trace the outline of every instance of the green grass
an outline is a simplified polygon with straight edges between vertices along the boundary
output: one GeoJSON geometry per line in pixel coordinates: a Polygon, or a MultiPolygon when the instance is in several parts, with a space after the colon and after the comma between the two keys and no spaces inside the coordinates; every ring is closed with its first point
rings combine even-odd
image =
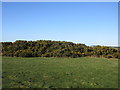
{"type": "Polygon", "coordinates": [[[38,57],[34,58],[27,58],[7,57],[3,57],[3,62],[2,60],[3,66],[3,88],[46,88],[117,88],[118,86],[118,60],[111,60],[100,58],[90,58],[86,57],[78,58],[42,58],[38,57]]]}

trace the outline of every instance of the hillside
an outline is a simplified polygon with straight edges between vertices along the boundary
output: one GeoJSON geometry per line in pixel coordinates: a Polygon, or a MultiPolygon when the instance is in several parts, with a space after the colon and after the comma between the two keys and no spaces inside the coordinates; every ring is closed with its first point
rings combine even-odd
{"type": "Polygon", "coordinates": [[[84,44],[76,44],[72,42],[60,41],[43,40],[31,41],[18,40],[14,42],[2,42],[2,53],[1,51],[2,56],[20,57],[74,57],[72,58],[80,57],[91,56],[98,57],[115,58],[120,58],[120,50],[110,47],[104,46],[98,46],[100,45],[92,47],[91,47],[84,44]]]}

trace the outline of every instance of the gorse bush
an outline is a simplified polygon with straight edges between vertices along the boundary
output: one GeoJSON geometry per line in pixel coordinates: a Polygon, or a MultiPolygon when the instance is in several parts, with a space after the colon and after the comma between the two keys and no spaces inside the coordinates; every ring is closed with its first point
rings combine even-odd
{"type": "Polygon", "coordinates": [[[95,46],[93,47],[87,46],[84,44],[76,44],[71,42],[59,41],[44,40],[32,41],[16,40],[18,41],[12,42],[2,42],[2,52],[0,52],[0,54],[4,56],[19,57],[71,57],[75,58],[77,57],[92,56],[99,57],[116,58],[120,58],[120,50],[119,50],[115,48],[103,46],[95,46]]]}
{"type": "Polygon", "coordinates": [[[19,50],[15,52],[14,55],[14,56],[19,57],[33,57],[34,56],[31,50],[19,50]]]}

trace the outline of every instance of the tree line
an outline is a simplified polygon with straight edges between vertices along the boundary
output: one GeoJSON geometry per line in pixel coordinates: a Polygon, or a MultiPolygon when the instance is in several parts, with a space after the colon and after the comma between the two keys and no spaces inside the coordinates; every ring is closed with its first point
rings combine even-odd
{"type": "Polygon", "coordinates": [[[76,44],[72,42],[60,41],[43,40],[32,41],[18,40],[14,42],[1,42],[2,44],[2,52],[0,52],[1,55],[3,56],[20,57],[72,57],[74,58],[79,57],[92,56],[97,57],[114,58],[119,58],[120,60],[120,50],[116,48],[104,46],[99,46],[99,45],[91,47],[92,46],[88,46],[84,44],[76,44]]]}

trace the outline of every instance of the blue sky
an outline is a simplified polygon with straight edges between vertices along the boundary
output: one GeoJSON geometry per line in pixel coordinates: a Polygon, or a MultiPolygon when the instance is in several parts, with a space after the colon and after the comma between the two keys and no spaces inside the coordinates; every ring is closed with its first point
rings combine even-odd
{"type": "Polygon", "coordinates": [[[43,2],[17,2],[19,3],[11,2],[5,2],[1,5],[3,5],[2,10],[2,22],[3,36],[2,41],[6,41],[25,40],[45,40],[66,41],[70,41],[76,43],[83,43],[87,45],[102,45],[117,46],[118,42],[118,3],[116,2],[65,2],[47,2],[49,3],[43,2]]]}

